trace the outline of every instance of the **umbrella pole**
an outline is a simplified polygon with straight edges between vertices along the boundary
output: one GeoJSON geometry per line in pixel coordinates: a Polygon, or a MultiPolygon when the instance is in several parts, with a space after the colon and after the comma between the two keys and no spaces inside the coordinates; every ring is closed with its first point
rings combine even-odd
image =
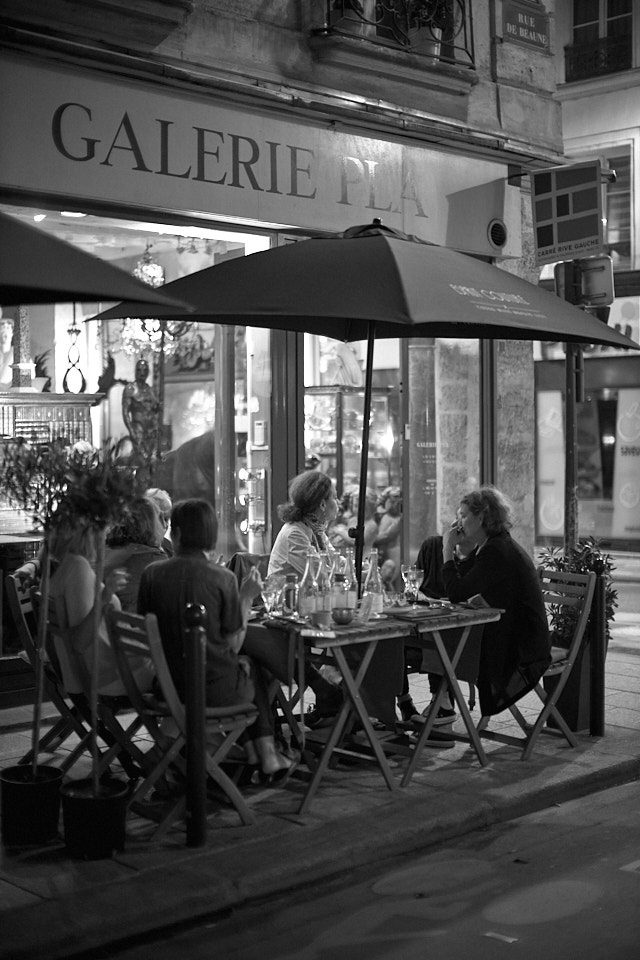
{"type": "Polygon", "coordinates": [[[363,408],[363,425],[357,520],[355,536],[356,549],[355,550],[356,572],[359,588],[359,596],[362,590],[361,576],[364,544],[364,532],[368,467],[368,461],[372,382],[373,360],[375,337],[375,322],[370,322],[368,332],[365,377],[365,388],[363,408]]]}

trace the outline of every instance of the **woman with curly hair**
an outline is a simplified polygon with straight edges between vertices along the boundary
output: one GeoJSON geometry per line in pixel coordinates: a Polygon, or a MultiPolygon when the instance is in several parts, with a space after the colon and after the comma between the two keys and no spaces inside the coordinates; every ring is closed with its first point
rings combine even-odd
{"type": "Polygon", "coordinates": [[[454,602],[463,602],[479,594],[490,607],[504,610],[500,621],[485,625],[481,647],[478,684],[481,715],[487,716],[499,713],[528,693],[540,679],[550,661],[550,640],[544,604],[536,569],[531,558],[508,532],[513,525],[511,505],[503,493],[491,486],[484,486],[462,497],[458,513],[460,524],[454,524],[444,533],[442,577],[447,597],[454,602]],[[470,568],[460,569],[454,561],[455,546],[463,538],[476,544],[476,552],[470,568]]]}
{"type": "Polygon", "coordinates": [[[155,504],[146,496],[136,498],[130,505],[119,522],[110,528],[107,535],[105,561],[105,574],[120,568],[126,575],[126,582],[117,592],[123,611],[136,612],[139,585],[143,570],[151,563],[166,558],[166,554],[161,546],[165,529],[159,512],[155,504]]]}

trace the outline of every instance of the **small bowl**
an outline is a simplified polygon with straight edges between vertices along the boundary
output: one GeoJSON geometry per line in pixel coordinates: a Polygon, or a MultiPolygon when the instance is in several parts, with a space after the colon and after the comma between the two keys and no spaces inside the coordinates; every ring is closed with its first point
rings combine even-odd
{"type": "Polygon", "coordinates": [[[353,620],[355,613],[355,609],[348,607],[337,607],[332,609],[332,617],[335,622],[340,625],[347,625],[353,620]]]}

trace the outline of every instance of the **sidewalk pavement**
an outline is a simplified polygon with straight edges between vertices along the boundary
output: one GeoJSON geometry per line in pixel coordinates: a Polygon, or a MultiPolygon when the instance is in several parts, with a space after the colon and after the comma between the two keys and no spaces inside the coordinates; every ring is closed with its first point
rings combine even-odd
{"type": "MultiPolygon", "coordinates": [[[[487,742],[490,763],[482,769],[471,749],[458,742],[452,750],[426,749],[410,786],[388,791],[376,767],[343,765],[327,773],[309,813],[302,819],[296,813],[304,786],[292,778],[284,789],[256,789],[249,799],[257,815],[257,825],[243,828],[232,811],[221,807],[209,821],[205,847],[186,848],[184,828],[176,827],[161,842],[145,839],[149,821],[129,820],[126,849],[111,860],[87,862],[68,859],[61,839],[41,847],[1,852],[0,863],[0,955],[3,959],[96,957],[100,947],[126,943],[129,938],[166,932],[173,924],[211,920],[220,912],[330,878],[404,854],[410,855],[464,834],[584,795],[640,778],[640,614],[618,614],[606,664],[606,725],[604,738],[593,738],[581,731],[577,750],[556,738],[542,736],[531,760],[525,763],[513,748],[487,742]]],[[[28,708],[22,722],[12,711],[0,735],[0,766],[8,766],[29,749],[28,708]]],[[[425,678],[411,676],[412,692],[418,705],[429,698],[425,678]]],[[[398,779],[406,760],[395,765],[398,779]]],[[[501,715],[493,723],[509,724],[501,715]]]]}

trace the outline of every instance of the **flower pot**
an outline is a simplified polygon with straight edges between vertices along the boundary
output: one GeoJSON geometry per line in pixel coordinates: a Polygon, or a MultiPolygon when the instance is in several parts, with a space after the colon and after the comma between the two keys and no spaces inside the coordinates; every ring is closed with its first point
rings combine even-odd
{"type": "Polygon", "coordinates": [[[2,841],[6,846],[43,843],[57,838],[60,806],[60,786],[63,775],[62,771],[52,766],[37,765],[35,779],[30,763],[6,768],[0,771],[2,841]]]}
{"type": "Polygon", "coordinates": [[[114,852],[123,850],[125,842],[125,823],[129,794],[129,785],[118,779],[100,782],[98,793],[94,796],[92,780],[69,781],[61,787],[64,839],[67,850],[71,857],[90,860],[111,858],[114,852]]]}

